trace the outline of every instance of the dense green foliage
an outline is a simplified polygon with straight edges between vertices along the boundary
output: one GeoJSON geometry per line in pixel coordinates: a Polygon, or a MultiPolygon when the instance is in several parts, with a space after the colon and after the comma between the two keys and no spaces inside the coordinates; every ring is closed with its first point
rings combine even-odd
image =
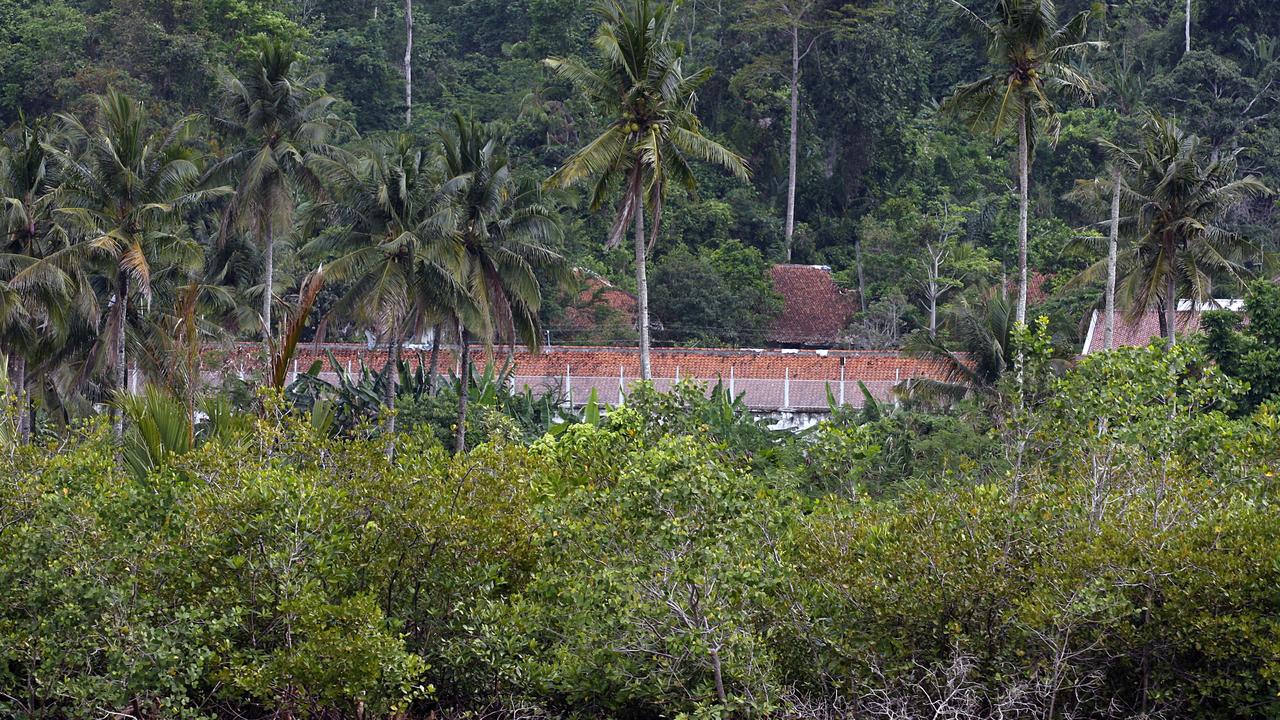
{"type": "Polygon", "coordinates": [[[1240,402],[1241,412],[1251,412],[1264,402],[1275,400],[1280,392],[1280,287],[1270,282],[1258,281],[1250,285],[1245,301],[1248,324],[1242,324],[1243,317],[1239,313],[1221,310],[1206,314],[1203,322],[1205,326],[1204,345],[1207,353],[1225,373],[1245,383],[1247,390],[1240,402]]]}
{"type": "Polygon", "coordinates": [[[719,718],[1274,718],[1280,715],[1280,290],[1267,280],[1248,286],[1248,315],[1206,314],[1198,341],[1113,351],[1070,362],[1084,312],[1102,301],[1100,229],[1115,227],[1122,310],[1162,309],[1166,328],[1180,298],[1238,297],[1244,280],[1271,272],[1273,188],[1280,185],[1280,17],[1258,2],[1153,2],[1005,0],[972,14],[945,0],[801,0],[797,2],[514,0],[0,0],[0,356],[7,371],[0,446],[0,715],[29,718],[719,718]],[[626,322],[574,336],[560,323],[590,277],[651,293],[657,343],[761,345],[781,304],[766,273],[782,260],[828,264],[861,309],[840,344],[926,353],[955,360],[953,378],[904,384],[894,405],[865,400],[800,433],[776,431],[721,387],[636,388],[617,409],[512,391],[511,367],[472,367],[469,347],[519,342],[636,339],[626,322]],[[295,347],[308,338],[362,340],[388,348],[387,362],[322,382],[319,367],[290,370],[295,347]],[[207,380],[231,341],[262,338],[261,371],[207,380]],[[1010,280],[1026,269],[1034,322],[1025,325],[1010,280]],[[458,377],[440,369],[441,340],[459,347],[458,377]],[[410,358],[402,345],[430,334],[435,351],[410,358]]]}
{"type": "Polygon", "coordinates": [[[56,443],[6,448],[11,465],[0,491],[0,709],[19,717],[389,717],[493,713],[531,717],[991,717],[1265,717],[1274,712],[1280,653],[1280,515],[1276,514],[1280,419],[1270,405],[1232,420],[1241,386],[1214,369],[1193,346],[1120,351],[1090,358],[1061,379],[1047,375],[1017,411],[1006,395],[994,426],[979,412],[953,426],[874,406],[801,435],[768,432],[727,399],[684,388],[669,396],[640,389],[625,407],[556,428],[529,444],[507,416],[495,414],[485,444],[451,456],[426,426],[402,423],[394,462],[364,430],[330,435],[331,425],[272,401],[257,419],[214,411],[197,426],[197,442],[123,472],[102,429],[89,426],[56,443]]]}

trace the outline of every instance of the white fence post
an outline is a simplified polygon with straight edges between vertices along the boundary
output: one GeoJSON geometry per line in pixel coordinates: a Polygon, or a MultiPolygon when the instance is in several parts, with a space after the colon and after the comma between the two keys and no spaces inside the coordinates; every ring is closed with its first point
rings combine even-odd
{"type": "Polygon", "coordinates": [[[731,399],[736,399],[735,384],[735,375],[734,368],[731,364],[730,368],[729,385],[729,393],[731,399]]]}
{"type": "Polygon", "coordinates": [[[569,364],[566,364],[565,378],[566,400],[568,408],[573,408],[573,398],[571,380],[571,369],[569,364]]]}
{"type": "Polygon", "coordinates": [[[787,409],[791,407],[790,398],[790,383],[789,368],[784,370],[784,386],[783,409],[787,409]]]}
{"type": "Polygon", "coordinates": [[[625,397],[625,384],[624,367],[620,363],[619,370],[619,392],[618,403],[620,406],[623,402],[625,397]]]}

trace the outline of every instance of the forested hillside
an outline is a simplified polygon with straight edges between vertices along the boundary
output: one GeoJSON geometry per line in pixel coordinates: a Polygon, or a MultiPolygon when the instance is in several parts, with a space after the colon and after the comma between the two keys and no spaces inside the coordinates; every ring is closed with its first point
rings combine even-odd
{"type": "MultiPolygon", "coordinates": [[[[695,98],[706,133],[743,157],[751,168],[750,182],[699,165],[697,195],[672,186],[649,270],[658,342],[757,343],[776,306],[763,275],[768,264],[787,261],[830,265],[842,285],[857,292],[862,311],[848,342],[865,347],[896,346],[911,330],[929,325],[930,296],[942,305],[980,302],[986,288],[1018,280],[1017,132],[979,127],[937,108],[960,84],[978,79],[989,69],[986,46],[970,21],[950,1],[688,0],[677,9],[674,34],[684,48],[686,68],[712,71],[695,98]],[[791,109],[794,82],[797,125],[793,229],[788,223],[791,109]],[[665,292],[675,278],[691,278],[693,291],[665,292]]],[[[339,143],[403,129],[424,137],[456,111],[500,124],[520,177],[540,183],[610,120],[594,112],[577,88],[542,64],[545,57],[595,57],[590,41],[600,21],[590,0],[472,1],[400,0],[191,0],[152,2],[2,0],[0,12],[0,125],[61,112],[92,113],[92,95],[112,88],[146,101],[154,121],[168,123],[192,112],[214,159],[236,150],[220,121],[218,74],[242,72],[255,54],[258,35],[289,41],[302,54],[299,77],[312,73],[336,101],[339,143]]],[[[1277,41],[1280,20],[1263,2],[1192,2],[1189,27],[1181,0],[1057,4],[1059,22],[1091,10],[1085,40],[1107,43],[1073,55],[1069,66],[1094,80],[1089,93],[1053,97],[1056,117],[1032,139],[1028,254],[1034,296],[1063,346],[1078,344],[1084,312],[1101,302],[1101,276],[1067,284],[1105,252],[1105,243],[1080,241],[1082,234],[1106,235],[1107,204],[1066,197],[1079,181],[1109,177],[1101,139],[1132,145],[1148,107],[1202,138],[1206,153],[1239,152],[1240,174],[1256,173],[1268,186],[1280,185],[1280,165],[1271,149],[1280,137],[1277,41]]],[[[634,290],[629,249],[604,249],[616,197],[594,213],[581,190],[559,196],[567,220],[559,248],[570,261],[634,290]]],[[[1271,199],[1259,198],[1232,209],[1229,220],[1250,244],[1232,260],[1249,272],[1275,243],[1271,199]]],[[[1238,297],[1235,273],[1217,270],[1199,292],[1238,297]]],[[[554,338],[564,329],[562,291],[540,311],[554,338]]],[[[283,247],[280,268],[294,288],[308,269],[283,247]]],[[[306,243],[300,228],[291,248],[306,243]]]]}

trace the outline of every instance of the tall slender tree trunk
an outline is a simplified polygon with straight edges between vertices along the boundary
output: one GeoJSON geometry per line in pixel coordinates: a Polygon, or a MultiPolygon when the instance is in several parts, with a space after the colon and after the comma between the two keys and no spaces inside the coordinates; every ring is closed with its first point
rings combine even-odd
{"type": "Polygon", "coordinates": [[[1113,190],[1111,204],[1111,214],[1105,301],[1104,349],[1113,350],[1116,313],[1115,298],[1116,287],[1122,175],[1120,167],[1118,163],[1113,170],[1113,190]]]}
{"type": "Polygon", "coordinates": [[[1166,279],[1166,299],[1164,308],[1166,320],[1167,348],[1172,349],[1176,344],[1176,336],[1177,332],[1176,323],[1178,301],[1176,296],[1177,290],[1177,277],[1171,271],[1166,279]]]}
{"type": "Polygon", "coordinates": [[[632,190],[637,208],[635,215],[635,256],[637,291],[637,306],[639,333],[640,368],[641,380],[651,380],[649,302],[647,282],[647,249],[645,229],[645,209],[642,184],[639,179],[640,171],[636,168],[632,186],[632,190]]]}
{"type": "MultiPolygon", "coordinates": [[[[128,302],[128,275],[121,269],[117,281],[116,298],[119,308],[117,315],[117,325],[115,329],[113,354],[114,358],[115,387],[118,397],[122,399],[128,391],[128,367],[126,353],[126,337],[128,302]]],[[[122,407],[117,407],[115,417],[114,432],[117,440],[122,439],[124,430],[124,415],[122,407]]]]}
{"type": "Polygon", "coordinates": [[[20,441],[24,444],[29,440],[31,432],[31,422],[27,386],[27,366],[25,358],[20,353],[15,353],[10,356],[13,370],[11,382],[16,402],[17,422],[17,428],[20,441]]]}
{"type": "Polygon", "coordinates": [[[927,287],[927,291],[929,306],[928,335],[931,339],[936,338],[937,332],[938,299],[940,295],[938,277],[938,265],[936,256],[931,258],[930,275],[927,287]]]}
{"type": "Polygon", "coordinates": [[[430,353],[430,357],[427,377],[428,391],[428,395],[434,395],[436,391],[438,373],[442,326],[437,324],[432,327],[432,348],[430,353]]]}
{"type": "Polygon", "coordinates": [[[1192,4],[1192,0],[1186,0],[1185,7],[1185,44],[1184,53],[1189,53],[1191,50],[1191,26],[1192,4]]]}
{"type": "Polygon", "coordinates": [[[1028,124],[1030,120],[1029,109],[1024,101],[1022,115],[1019,121],[1018,170],[1019,174],[1019,217],[1018,236],[1019,288],[1016,321],[1020,323],[1026,323],[1028,294],[1028,265],[1027,260],[1029,204],[1029,149],[1028,124]]]}
{"type": "Polygon", "coordinates": [[[263,325],[262,329],[263,341],[269,354],[272,337],[272,316],[274,265],[274,243],[273,220],[269,214],[266,223],[266,232],[264,252],[264,286],[261,312],[263,325]]]}
{"type": "Polygon", "coordinates": [[[460,321],[457,324],[457,331],[460,348],[460,369],[457,425],[455,441],[455,452],[459,454],[466,452],[466,424],[468,411],[470,368],[470,360],[469,345],[464,327],[460,321]]]}
{"type": "Polygon", "coordinates": [[[791,30],[792,43],[790,89],[790,127],[788,181],[785,238],[785,260],[789,264],[792,260],[795,220],[795,200],[797,185],[798,139],[799,121],[798,117],[799,103],[799,78],[800,74],[799,25],[793,24],[791,30]]]}
{"type": "Polygon", "coordinates": [[[859,234],[855,239],[854,250],[855,248],[855,262],[857,275],[859,300],[861,312],[866,313],[868,309],[867,290],[862,253],[862,239],[859,234]]]}
{"type": "Polygon", "coordinates": [[[388,458],[393,457],[395,445],[396,417],[395,413],[396,397],[396,386],[402,343],[400,326],[393,324],[389,340],[387,360],[384,369],[383,401],[386,413],[384,431],[387,436],[385,453],[388,458]]]}
{"type": "Polygon", "coordinates": [[[404,0],[405,31],[406,39],[403,67],[405,85],[404,89],[405,103],[405,123],[406,127],[412,123],[412,60],[414,23],[413,12],[413,0],[404,0]]]}

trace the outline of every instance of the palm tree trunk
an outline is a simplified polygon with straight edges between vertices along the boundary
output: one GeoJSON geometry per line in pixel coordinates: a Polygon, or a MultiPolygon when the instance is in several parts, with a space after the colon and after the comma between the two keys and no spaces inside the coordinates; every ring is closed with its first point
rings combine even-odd
{"type": "Polygon", "coordinates": [[[12,384],[16,405],[17,419],[17,428],[20,441],[24,444],[30,439],[31,428],[27,386],[26,360],[21,354],[15,353],[10,357],[13,369],[12,384]]]}
{"type": "Polygon", "coordinates": [[[636,208],[635,217],[635,254],[637,293],[637,317],[639,330],[640,370],[641,380],[651,380],[650,345],[650,326],[646,263],[647,255],[645,228],[645,209],[643,199],[643,191],[639,177],[640,171],[636,168],[632,186],[636,208]]]}
{"type": "Polygon", "coordinates": [[[790,126],[788,182],[785,240],[785,261],[789,264],[792,260],[794,229],[795,225],[795,201],[797,181],[798,146],[799,71],[800,67],[799,40],[799,26],[793,24],[791,30],[792,47],[790,87],[790,126]]]}
{"type": "Polygon", "coordinates": [[[1116,314],[1115,300],[1117,269],[1118,245],[1120,214],[1121,188],[1121,170],[1118,164],[1113,171],[1113,186],[1106,286],[1105,303],[1104,349],[1111,350],[1114,346],[1114,334],[1116,314]]]}
{"type": "Polygon", "coordinates": [[[404,90],[406,107],[405,112],[405,125],[410,126],[412,119],[412,61],[414,21],[413,14],[413,0],[404,0],[405,27],[406,41],[403,63],[404,78],[405,84],[404,90]]]}
{"type": "Polygon", "coordinates": [[[1166,298],[1164,310],[1166,315],[1167,348],[1172,349],[1176,344],[1176,327],[1177,299],[1176,295],[1177,289],[1177,277],[1171,271],[1166,279],[1166,298]]]}
{"type": "Polygon", "coordinates": [[[432,330],[432,347],[430,356],[427,380],[428,394],[433,396],[436,390],[439,362],[442,325],[436,324],[432,330]]]}
{"type": "Polygon", "coordinates": [[[470,364],[469,347],[464,326],[460,321],[456,324],[460,348],[460,370],[457,425],[455,443],[455,452],[459,454],[466,452],[466,424],[468,411],[470,364]]]}
{"type": "Polygon", "coordinates": [[[1018,233],[1019,291],[1016,315],[1016,321],[1025,325],[1027,312],[1028,284],[1027,250],[1028,246],[1029,188],[1029,151],[1028,124],[1030,120],[1029,109],[1024,101],[1022,116],[1019,120],[1018,168],[1019,176],[1019,224],[1018,233]]]}
{"type": "Polygon", "coordinates": [[[384,395],[383,400],[386,411],[385,430],[387,437],[386,454],[389,459],[394,455],[396,423],[395,418],[396,390],[396,383],[401,352],[401,333],[398,325],[392,325],[388,356],[384,369],[384,395]]]}
{"type": "MultiPolygon", "coordinates": [[[[121,400],[128,391],[128,368],[126,354],[126,343],[128,280],[127,274],[121,269],[117,280],[116,300],[118,304],[117,325],[114,337],[114,345],[113,352],[115,364],[115,389],[121,400]]],[[[124,423],[124,416],[123,409],[118,407],[115,415],[114,432],[117,440],[123,439],[124,423]]]]}
{"type": "Polygon", "coordinates": [[[268,213],[266,224],[266,232],[264,254],[264,286],[261,312],[263,325],[262,330],[264,343],[270,354],[270,345],[272,338],[272,312],[274,265],[274,251],[273,220],[268,213]]]}

